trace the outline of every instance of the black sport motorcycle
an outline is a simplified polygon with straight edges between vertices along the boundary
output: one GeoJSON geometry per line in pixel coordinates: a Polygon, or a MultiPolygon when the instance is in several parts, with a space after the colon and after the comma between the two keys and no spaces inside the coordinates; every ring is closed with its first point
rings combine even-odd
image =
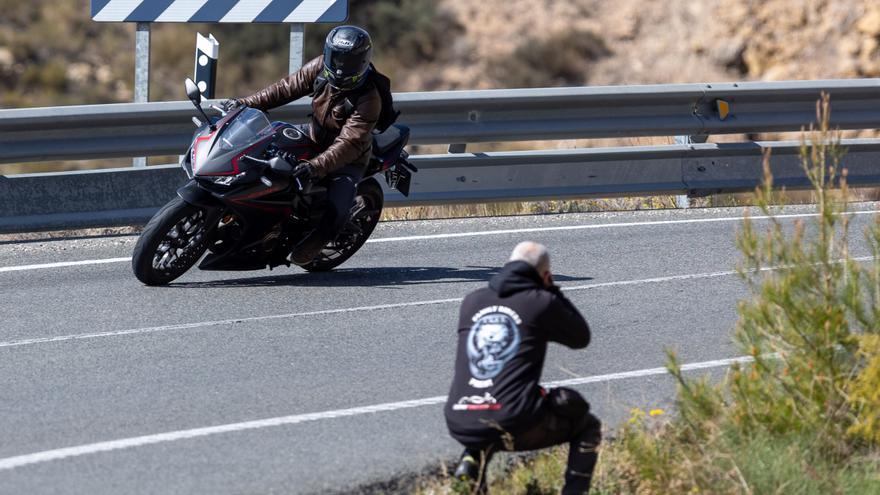
{"type": "MultiPolygon", "coordinates": [[[[310,138],[294,125],[270,121],[266,113],[253,108],[241,107],[228,111],[215,107],[222,117],[213,120],[201,109],[201,94],[191,79],[186,79],[187,95],[206,121],[193,118],[198,128],[189,149],[179,162],[190,180],[177,191],[177,196],[157,212],[145,227],[134,248],[132,265],[135,276],[146,285],[164,285],[181,276],[204,256],[198,268],[205,270],[256,270],[290,264],[287,258],[292,249],[317,226],[327,206],[325,187],[295,178],[293,165],[279,154],[299,160],[311,159],[320,152],[310,138]]],[[[374,176],[383,173],[389,186],[408,196],[412,172],[417,170],[407,161],[408,155],[404,148],[409,138],[409,128],[395,124],[374,137],[373,152],[363,180],[358,183],[356,195],[348,220],[335,239],[329,242],[315,259],[300,266],[309,271],[326,271],[340,265],[354,254],[369,238],[380,218],[384,201],[383,190],[374,176]]]]}

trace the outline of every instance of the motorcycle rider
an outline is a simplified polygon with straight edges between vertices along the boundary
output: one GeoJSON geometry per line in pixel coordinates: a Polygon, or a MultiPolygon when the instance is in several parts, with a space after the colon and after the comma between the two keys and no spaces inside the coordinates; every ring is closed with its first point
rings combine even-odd
{"type": "Polygon", "coordinates": [[[295,164],[294,177],[319,180],[326,186],[329,205],[318,227],[293,249],[290,258],[295,264],[304,264],[314,259],[328,242],[334,238],[348,218],[357,186],[365,171],[371,152],[373,132],[383,107],[380,95],[370,77],[372,46],[370,35],[363,28],[347,25],[333,28],[326,37],[323,55],[312,59],[299,70],[250,96],[230,101],[234,105],[243,105],[265,111],[291,102],[307,95],[313,95],[311,121],[306,126],[308,135],[323,151],[314,158],[295,164]]]}

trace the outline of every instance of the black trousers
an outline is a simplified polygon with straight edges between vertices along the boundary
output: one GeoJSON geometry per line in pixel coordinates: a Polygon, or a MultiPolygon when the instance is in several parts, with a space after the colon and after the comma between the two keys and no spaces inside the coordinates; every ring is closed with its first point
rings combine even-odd
{"type": "MultiPolygon", "coordinates": [[[[335,237],[347,220],[356,192],[358,182],[362,179],[366,166],[354,165],[347,165],[333,172],[320,180],[318,184],[327,189],[327,208],[315,232],[310,237],[310,243],[325,244],[335,237]]],[[[294,126],[306,136],[310,136],[310,124],[299,124],[294,126]]]]}
{"type": "Polygon", "coordinates": [[[319,185],[326,187],[328,204],[320,223],[317,232],[325,242],[329,242],[339,231],[347,220],[356,194],[357,186],[363,175],[363,166],[348,165],[328,175],[319,181],[319,185]]]}
{"type": "MultiPolygon", "coordinates": [[[[466,446],[465,454],[471,455],[482,466],[484,472],[493,454],[498,451],[530,451],[567,443],[569,447],[567,466],[565,473],[565,483],[562,491],[563,495],[585,494],[589,492],[593,473],[598,457],[598,447],[601,441],[601,421],[589,412],[589,406],[577,392],[569,389],[562,389],[583,406],[562,405],[562,407],[554,406],[552,395],[545,400],[539,421],[525,430],[515,434],[506,433],[498,440],[482,445],[466,446]]],[[[485,475],[482,475],[478,491],[485,492],[485,475]]]]}

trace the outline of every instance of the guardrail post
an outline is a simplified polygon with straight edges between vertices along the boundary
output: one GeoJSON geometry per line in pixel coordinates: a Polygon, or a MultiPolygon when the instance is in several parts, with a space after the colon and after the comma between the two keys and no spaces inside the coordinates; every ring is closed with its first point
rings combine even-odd
{"type": "Polygon", "coordinates": [[[449,145],[447,152],[451,154],[466,153],[467,143],[455,143],[449,145]]]}
{"type": "MultiPolygon", "coordinates": [[[[150,23],[139,22],[136,26],[135,67],[134,102],[141,103],[149,101],[150,47],[150,40],[151,28],[150,23]]],[[[147,163],[146,157],[137,157],[133,159],[133,167],[145,167],[147,163]]]]}
{"type": "MultiPolygon", "coordinates": [[[[675,136],[675,144],[685,145],[689,145],[697,143],[704,143],[708,140],[708,135],[681,135],[679,136],[675,136]]],[[[689,196],[686,194],[675,196],[676,208],[686,209],[690,207],[689,196]]]]}

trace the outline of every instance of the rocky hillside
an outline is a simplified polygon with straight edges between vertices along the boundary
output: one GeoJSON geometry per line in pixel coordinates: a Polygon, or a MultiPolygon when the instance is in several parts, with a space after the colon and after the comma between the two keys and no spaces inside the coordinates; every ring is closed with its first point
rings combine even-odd
{"type": "MultiPolygon", "coordinates": [[[[662,2],[627,0],[353,0],[351,20],[373,30],[380,65],[395,78],[395,88],[405,90],[719,81],[724,80],[766,80],[880,76],[880,3],[875,0],[669,0],[662,2]]],[[[121,101],[131,100],[133,25],[91,23],[85,2],[67,0],[0,1],[0,105],[7,107],[121,101]]],[[[212,32],[221,40],[220,92],[227,96],[247,93],[283,75],[286,67],[286,28],[282,26],[231,26],[155,25],[153,41],[153,99],[182,99],[179,81],[191,71],[195,31],[212,32]]],[[[310,26],[307,52],[316,54],[326,26],[310,26]]]]}
{"type": "Polygon", "coordinates": [[[551,84],[621,84],[694,82],[732,80],[774,80],[880,76],[880,3],[875,0],[667,0],[659,3],[636,0],[483,0],[477,1],[443,0],[442,4],[465,29],[461,39],[454,45],[458,55],[442,71],[443,84],[454,87],[507,87],[551,84]]]}

